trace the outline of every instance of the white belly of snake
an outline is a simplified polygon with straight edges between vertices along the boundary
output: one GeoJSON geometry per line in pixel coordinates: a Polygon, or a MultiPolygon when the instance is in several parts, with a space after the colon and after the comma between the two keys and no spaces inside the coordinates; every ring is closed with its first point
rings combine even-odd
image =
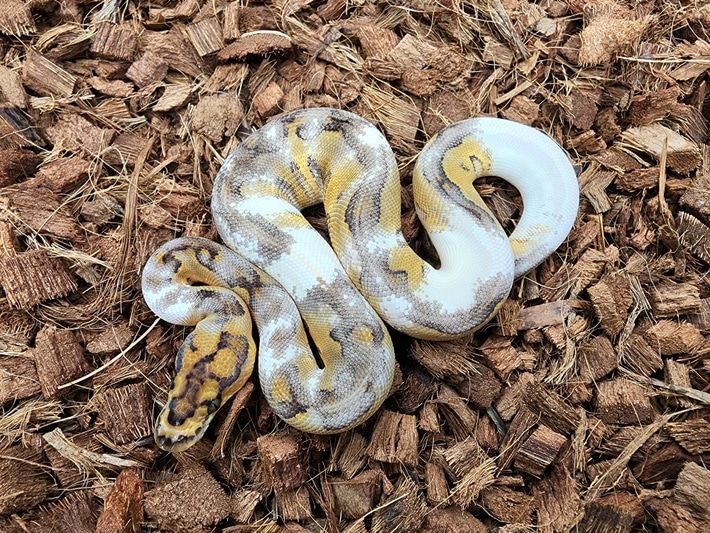
{"type": "Polygon", "coordinates": [[[367,419],[388,396],[396,359],[385,323],[415,338],[446,340],[470,333],[490,319],[509,293],[514,279],[538,265],[562,243],[573,225],[578,210],[579,192],[575,172],[565,152],[547,135],[531,127],[496,118],[474,118],[447,127],[430,140],[419,155],[413,174],[413,191],[417,214],[437,251],[441,265],[435,269],[408,247],[401,230],[400,180],[394,155],[384,136],[371,123],[349,112],[321,108],[291,112],[265,125],[240,144],[219,169],[212,195],[212,215],[225,246],[202,239],[175,239],[158,249],[143,269],[143,291],[147,303],[158,316],[173,323],[196,326],[177,354],[177,375],[156,429],[157,442],[166,449],[184,449],[201,437],[217,409],[245,383],[254,365],[255,349],[251,334],[251,317],[259,330],[258,370],[261,388],[275,413],[291,425],[308,432],[331,433],[346,430],[367,419]],[[525,209],[511,236],[507,235],[472,185],[480,176],[498,176],[519,189],[525,209]],[[300,210],[324,203],[331,246],[307,223],[300,210]],[[310,350],[308,334],[317,347],[322,366],[310,350]]]}

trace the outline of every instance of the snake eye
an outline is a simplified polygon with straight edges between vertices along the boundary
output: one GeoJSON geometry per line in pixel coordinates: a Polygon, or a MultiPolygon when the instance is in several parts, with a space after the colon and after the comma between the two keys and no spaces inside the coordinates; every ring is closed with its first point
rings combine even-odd
{"type": "Polygon", "coordinates": [[[211,414],[217,411],[221,405],[221,401],[217,398],[211,400],[209,400],[206,405],[208,410],[208,413],[211,414]]]}

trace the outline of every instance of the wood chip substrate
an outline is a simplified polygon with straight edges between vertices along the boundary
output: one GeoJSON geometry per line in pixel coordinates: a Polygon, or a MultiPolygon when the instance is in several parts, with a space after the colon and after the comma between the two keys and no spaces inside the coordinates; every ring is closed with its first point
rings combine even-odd
{"type": "MultiPolygon", "coordinates": [[[[701,0],[1,0],[0,15],[0,532],[68,531],[112,533],[149,531],[304,532],[697,532],[710,531],[710,6],[701,0]],[[391,142],[401,170],[403,233],[419,254],[436,264],[437,256],[414,211],[411,186],[412,163],[426,141],[446,125],[472,116],[491,115],[531,125],[547,133],[568,151],[578,175],[581,205],[573,230],[561,247],[537,269],[516,282],[496,318],[471,337],[438,344],[393,334],[398,364],[395,384],[383,407],[366,423],[341,435],[319,436],[298,433],[273,416],[255,377],[220,411],[203,440],[185,452],[168,455],[154,444],[153,427],[170,385],[177,348],[190,330],[157,320],[142,300],[139,274],[155,247],[178,235],[218,239],[209,208],[213,181],[222,162],[247,134],[283,112],[319,105],[351,110],[376,124],[391,142]]],[[[494,176],[476,181],[477,189],[508,232],[514,228],[524,208],[516,190],[494,176]]],[[[322,207],[305,212],[317,230],[326,228],[322,207]]]]}

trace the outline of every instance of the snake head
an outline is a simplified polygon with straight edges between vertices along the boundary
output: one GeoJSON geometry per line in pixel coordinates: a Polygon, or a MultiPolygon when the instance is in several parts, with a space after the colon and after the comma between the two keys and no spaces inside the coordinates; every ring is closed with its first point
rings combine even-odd
{"type": "Polygon", "coordinates": [[[222,403],[219,397],[201,402],[196,408],[191,404],[178,398],[169,398],[168,402],[160,413],[154,434],[156,443],[161,449],[171,452],[180,452],[188,449],[201,439],[222,403]]]}

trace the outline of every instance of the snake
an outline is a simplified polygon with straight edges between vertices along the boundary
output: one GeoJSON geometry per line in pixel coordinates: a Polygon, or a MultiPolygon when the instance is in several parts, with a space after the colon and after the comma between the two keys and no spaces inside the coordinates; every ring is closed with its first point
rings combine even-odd
{"type": "Polygon", "coordinates": [[[155,426],[155,441],[165,451],[183,451],[201,439],[218,410],[245,385],[256,365],[258,337],[258,377],[262,393],[274,413],[292,427],[308,433],[333,435],[361,425],[382,406],[392,386],[396,361],[389,327],[417,339],[445,341],[471,334],[488,322],[507,298],[515,280],[539,265],[563,243],[576,220],[580,193],[575,170],[565,150],[542,130],[510,120],[486,116],[474,117],[446,126],[431,137],[417,156],[412,173],[412,189],[416,213],[440,260],[438,268],[414,252],[403,235],[400,173],[395,155],[384,134],[371,122],[352,112],[329,108],[310,108],[285,113],[250,133],[224,160],[215,177],[211,194],[212,219],[223,244],[199,237],[179,237],[163,244],[149,257],[142,271],[142,293],[150,310],[168,323],[194,327],[177,351],[174,379],[155,426]],[[484,176],[497,176],[516,187],[524,204],[521,217],[509,236],[476,190],[473,181],[484,176]],[[303,209],[319,204],[325,209],[329,242],[304,218],[303,209]]]}

